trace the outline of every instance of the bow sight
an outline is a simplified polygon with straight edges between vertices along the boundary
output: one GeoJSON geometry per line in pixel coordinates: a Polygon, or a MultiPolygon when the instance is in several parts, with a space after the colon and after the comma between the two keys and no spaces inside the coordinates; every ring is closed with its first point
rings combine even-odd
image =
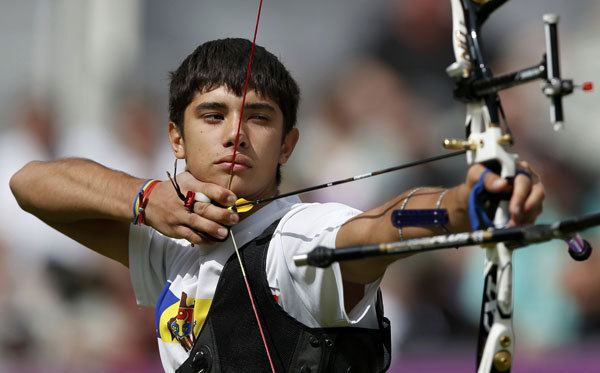
{"type": "MultiPolygon", "coordinates": [[[[479,16],[471,16],[479,11],[469,1],[468,6],[472,28],[470,36],[460,30],[455,30],[455,46],[464,50],[470,49],[470,53],[464,53],[465,59],[454,62],[446,70],[447,74],[456,82],[454,93],[455,98],[465,103],[484,98],[491,94],[538,79],[545,80],[541,91],[551,100],[550,117],[556,131],[563,127],[564,117],[562,101],[563,97],[573,92],[574,88],[579,88],[585,91],[590,91],[594,88],[592,82],[585,82],[580,85],[575,85],[571,79],[562,79],[560,75],[560,64],[557,25],[559,18],[556,14],[545,14],[543,18],[545,30],[545,37],[546,51],[540,63],[514,72],[492,77],[488,67],[477,71],[472,70],[472,64],[482,62],[480,42],[478,40],[479,31],[483,23],[491,12],[504,3],[504,1],[494,3],[490,2],[486,4],[494,4],[494,8],[489,8],[484,12],[480,10],[479,16]],[[475,61],[470,57],[475,55],[475,61]]],[[[467,146],[456,143],[445,143],[444,147],[452,149],[465,148],[467,146]]],[[[493,123],[499,123],[498,118],[491,118],[493,123]]]]}

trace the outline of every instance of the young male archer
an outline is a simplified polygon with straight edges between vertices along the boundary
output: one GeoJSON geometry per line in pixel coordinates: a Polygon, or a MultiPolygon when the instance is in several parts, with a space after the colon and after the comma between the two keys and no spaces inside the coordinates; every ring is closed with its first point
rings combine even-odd
{"type": "MultiPolygon", "coordinates": [[[[156,307],[157,338],[164,369],[169,372],[198,370],[213,371],[384,371],[389,364],[389,325],[382,312],[377,287],[388,265],[400,257],[388,257],[336,264],[326,269],[294,266],[292,257],[320,246],[336,247],[399,240],[399,231],[388,223],[393,208],[431,208],[438,204],[448,210],[451,231],[468,230],[467,198],[484,169],[480,164],[470,168],[465,183],[449,189],[425,188],[401,194],[365,213],[337,203],[305,204],[296,197],[282,198],[239,215],[225,207],[233,205],[239,196],[251,201],[277,195],[281,168],[292,154],[300,135],[295,123],[299,99],[297,84],[276,57],[257,45],[239,135],[236,128],[240,119],[243,84],[251,42],[240,39],[225,39],[204,43],[185,59],[171,77],[169,107],[169,139],[176,159],[185,159],[187,169],[175,178],[183,193],[189,190],[208,197],[185,207],[169,181],[147,181],[104,167],[90,160],[74,159],[29,163],[13,176],[10,186],[21,207],[87,247],[129,267],[138,304],[156,307]],[[241,273],[246,271],[253,296],[250,300],[241,273]],[[240,248],[243,266],[238,263],[233,250],[240,248]],[[235,161],[232,153],[237,142],[235,161]]],[[[485,188],[492,193],[513,192],[509,203],[510,225],[532,222],[541,211],[544,190],[536,175],[517,175],[513,185],[489,172],[484,178],[485,188]]],[[[403,239],[439,233],[436,229],[404,229],[403,239]]]]}

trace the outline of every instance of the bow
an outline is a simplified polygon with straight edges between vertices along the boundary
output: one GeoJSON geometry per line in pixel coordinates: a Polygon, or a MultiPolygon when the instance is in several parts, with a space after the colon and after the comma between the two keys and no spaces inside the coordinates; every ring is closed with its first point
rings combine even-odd
{"type": "MultiPolygon", "coordinates": [[[[510,181],[521,171],[517,169],[517,155],[509,152],[507,147],[513,144],[513,137],[505,121],[502,107],[497,92],[509,88],[538,79],[544,80],[543,93],[550,99],[551,119],[556,131],[562,128],[564,120],[562,97],[571,93],[577,87],[591,91],[591,82],[576,87],[571,80],[561,79],[560,72],[557,27],[558,19],[556,15],[548,14],[543,17],[546,40],[546,53],[539,64],[507,74],[494,76],[486,61],[482,48],[481,29],[488,17],[508,0],[451,0],[453,22],[452,39],[456,61],[445,70],[455,83],[455,97],[466,104],[466,140],[447,139],[442,142],[446,149],[465,150],[468,165],[480,163],[510,181]]],[[[334,261],[355,259],[379,255],[388,255],[478,244],[485,244],[482,248],[486,251],[483,300],[480,316],[480,327],[477,357],[477,372],[511,372],[513,357],[514,335],[512,325],[513,304],[512,299],[512,251],[527,244],[561,237],[568,241],[570,255],[577,260],[585,260],[591,254],[591,246],[575,232],[600,224],[600,213],[558,222],[550,225],[536,225],[508,229],[504,227],[508,220],[508,203],[504,201],[493,201],[491,211],[491,226],[471,232],[459,234],[445,235],[381,244],[332,249],[320,247],[307,254],[299,255],[294,258],[297,265],[329,266],[334,261]]]]}

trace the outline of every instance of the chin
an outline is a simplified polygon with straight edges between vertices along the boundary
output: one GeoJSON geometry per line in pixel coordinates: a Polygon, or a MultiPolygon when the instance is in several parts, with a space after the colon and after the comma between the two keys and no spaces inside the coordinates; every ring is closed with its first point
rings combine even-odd
{"type": "Polygon", "coordinates": [[[234,177],[232,183],[231,187],[231,191],[235,193],[238,198],[244,198],[248,200],[260,199],[269,197],[274,196],[277,192],[277,188],[274,186],[269,186],[271,187],[252,185],[248,182],[244,182],[244,178],[234,177]]]}

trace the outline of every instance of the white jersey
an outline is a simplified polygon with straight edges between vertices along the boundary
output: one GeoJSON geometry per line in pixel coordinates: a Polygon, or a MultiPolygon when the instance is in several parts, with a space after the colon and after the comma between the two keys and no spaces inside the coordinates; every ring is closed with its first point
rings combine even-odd
{"type": "MultiPolygon", "coordinates": [[[[337,263],[325,269],[309,267],[296,267],[292,259],[294,255],[308,252],[317,246],[335,247],[336,234],[343,223],[361,212],[338,203],[316,204],[301,203],[296,196],[272,202],[238,224],[232,229],[237,245],[241,247],[257,237],[277,219],[281,219],[269,244],[266,265],[267,279],[274,297],[286,312],[302,323],[310,327],[358,326],[372,328],[378,327],[375,305],[379,280],[365,287],[365,295],[350,313],[345,313],[341,272],[337,263]]],[[[157,308],[155,324],[161,359],[166,372],[173,372],[186,360],[195,335],[199,333],[210,307],[223,266],[234,252],[231,238],[221,243],[193,246],[187,241],[173,239],[162,235],[148,226],[131,225],[129,240],[129,264],[133,286],[138,304],[157,308]]]]}

